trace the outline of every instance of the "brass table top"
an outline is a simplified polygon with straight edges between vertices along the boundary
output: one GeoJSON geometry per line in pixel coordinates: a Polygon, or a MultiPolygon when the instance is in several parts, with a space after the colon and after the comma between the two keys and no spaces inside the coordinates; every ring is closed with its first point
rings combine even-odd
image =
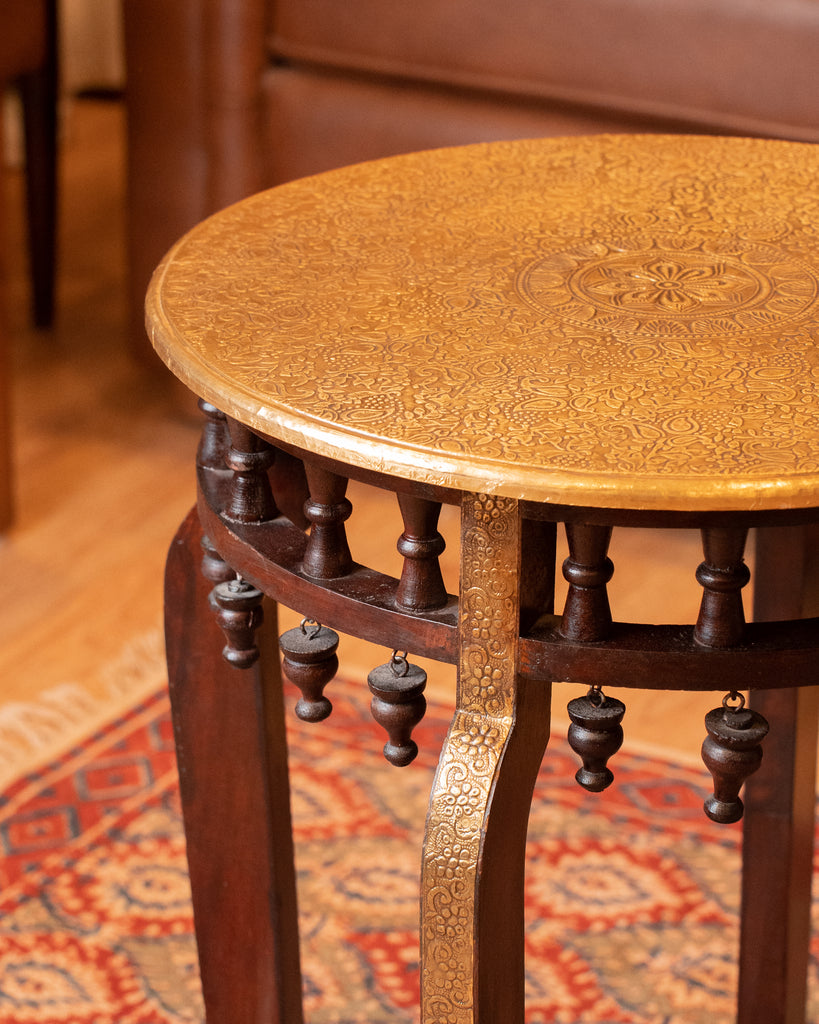
{"type": "Polygon", "coordinates": [[[147,301],[148,329],[160,357],[195,393],[264,434],[352,465],[470,491],[587,507],[684,510],[750,510],[819,507],[819,147],[774,141],[673,136],[601,136],[488,144],[414,154],[360,165],[291,183],[247,199],[205,221],[177,243],[154,274],[147,301]]]}

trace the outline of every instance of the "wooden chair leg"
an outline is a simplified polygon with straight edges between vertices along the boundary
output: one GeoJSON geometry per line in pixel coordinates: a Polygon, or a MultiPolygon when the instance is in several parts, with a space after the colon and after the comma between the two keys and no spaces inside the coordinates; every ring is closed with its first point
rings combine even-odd
{"type": "Polygon", "coordinates": [[[274,604],[264,605],[265,622],[256,635],[261,657],[251,668],[236,668],[225,661],[221,653],[225,642],[208,600],[212,584],[201,575],[201,533],[195,513],[190,513],[171,546],[166,573],[166,628],[168,665],[197,940],[208,1024],[300,1024],[302,1016],[297,913],[286,745],[274,604]]]}
{"type": "MultiPolygon", "coordinates": [[[[817,728],[819,717],[819,687],[804,690],[752,691],[750,704],[770,721],[770,732],[765,742],[765,754],[761,768],[746,784],[744,800],[742,907],[737,1024],[804,1024],[811,917],[811,889],[813,862],[817,728]]],[[[781,619],[817,613],[819,534],[814,526],[758,530],[754,610],[756,619],[781,619]]]]}
{"type": "Polygon", "coordinates": [[[29,254],[31,269],[33,321],[38,328],[47,328],[53,323],[56,263],[57,196],[57,113],[58,89],[57,28],[56,0],[47,2],[47,26],[46,59],[40,68],[21,77],[18,82],[24,120],[26,196],[29,254]]]}

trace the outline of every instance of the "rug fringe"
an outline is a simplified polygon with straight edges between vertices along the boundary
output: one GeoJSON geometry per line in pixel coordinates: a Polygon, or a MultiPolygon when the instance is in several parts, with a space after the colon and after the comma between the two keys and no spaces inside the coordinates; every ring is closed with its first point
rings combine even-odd
{"type": "Polygon", "coordinates": [[[100,678],[105,684],[111,696],[129,697],[137,690],[143,689],[149,681],[152,687],[166,680],[166,668],[162,632],[158,629],[153,629],[132,639],[114,660],[103,667],[99,674],[100,678]]]}
{"type": "Polygon", "coordinates": [[[155,691],[165,682],[166,677],[160,630],[154,629],[132,639],[113,660],[102,667],[96,675],[99,697],[77,682],[64,682],[45,690],[33,701],[11,701],[0,706],[0,787],[5,787],[12,781],[58,755],[118,714],[155,691]]]}

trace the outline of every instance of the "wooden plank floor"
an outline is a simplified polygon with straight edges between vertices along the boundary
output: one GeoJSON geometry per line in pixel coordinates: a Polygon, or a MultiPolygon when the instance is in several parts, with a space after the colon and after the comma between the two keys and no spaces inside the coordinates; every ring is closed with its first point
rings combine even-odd
{"type": "MultiPolygon", "coordinates": [[[[38,333],[28,329],[18,176],[6,176],[10,249],[6,300],[13,337],[18,511],[15,526],[0,543],[0,575],[5,590],[0,617],[0,743],[3,707],[32,701],[72,682],[95,696],[110,690],[121,650],[160,628],[163,556],[176,526],[193,500],[192,459],[199,424],[193,401],[174,387],[161,367],[151,371],[134,360],[125,333],[123,219],[123,109],[115,102],[74,101],[68,109],[63,141],[61,251],[58,323],[52,332],[38,333]]],[[[624,531],[615,535],[612,552],[617,572],[610,588],[615,617],[689,622],[696,613],[698,590],[693,574],[700,557],[698,537],[684,533],[624,531]]],[[[702,714],[719,700],[712,695],[636,694],[627,698],[626,738],[697,756],[703,733],[702,714]]],[[[397,513],[385,510],[383,498],[355,487],[351,539],[355,557],[367,562],[369,551],[384,553],[396,572],[397,513]]],[[[388,652],[344,639],[341,653],[343,673],[362,673],[387,659],[388,652]]],[[[433,692],[450,700],[454,682],[452,669],[429,665],[433,692]]],[[[453,542],[445,558],[450,587],[456,588],[457,550],[453,542]]],[[[446,511],[444,533],[457,537],[457,514],[446,511]]],[[[557,713],[578,688],[559,695],[557,713]]]]}
{"type": "Polygon", "coordinates": [[[190,503],[191,477],[186,465],[195,434],[191,415],[173,400],[164,375],[151,374],[134,363],[125,340],[123,223],[122,110],[116,103],[75,103],[68,108],[63,131],[58,318],[53,332],[35,332],[28,327],[28,297],[21,224],[22,190],[19,175],[7,174],[5,202],[10,247],[6,296],[13,364],[16,489],[16,523],[0,542],[0,574],[7,584],[0,622],[0,748],[22,718],[32,731],[59,727],[46,712],[55,708],[81,728],[85,693],[90,714],[98,701],[129,685],[115,665],[125,645],[139,642],[159,626],[163,555],[174,526],[190,503]],[[38,715],[37,702],[46,697],[38,715]]]}

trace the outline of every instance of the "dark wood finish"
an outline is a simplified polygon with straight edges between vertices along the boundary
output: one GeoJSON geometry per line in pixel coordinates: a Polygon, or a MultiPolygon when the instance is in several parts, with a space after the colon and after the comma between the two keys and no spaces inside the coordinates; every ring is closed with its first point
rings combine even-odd
{"type": "Polygon", "coordinates": [[[297,915],[286,752],[280,676],[276,651],[276,609],[268,603],[260,638],[263,655],[251,669],[236,669],[222,660],[221,639],[209,606],[210,583],[199,573],[201,531],[193,514],[183,524],[170,549],[166,578],[166,630],[169,677],[200,967],[208,1024],[299,1024],[302,1019],[297,915]]]}
{"type": "Polygon", "coordinates": [[[303,721],[314,722],[322,721],[329,716],[332,710],[332,704],[324,694],[324,687],[335,677],[339,664],[336,653],[340,639],[336,632],[318,624],[305,622],[299,627],[289,630],[280,637],[279,644],[283,657],[282,667],[288,679],[298,687],[302,695],[295,708],[296,715],[303,721]]]}
{"type": "Polygon", "coordinates": [[[227,641],[222,653],[226,661],[238,668],[248,668],[258,660],[260,652],[256,644],[255,633],[263,623],[262,592],[246,581],[237,578],[217,583],[211,593],[210,601],[216,612],[215,618],[227,641]]]}
{"type": "Polygon", "coordinates": [[[697,642],[707,647],[726,648],[739,644],[743,637],[745,620],[741,591],[750,579],[750,572],[744,561],[744,550],[747,534],[745,528],[709,527],[702,530],[703,544],[705,558],[696,571],[696,578],[704,589],[698,618],[693,635],[697,642]]]}
{"type": "Polygon", "coordinates": [[[614,623],[606,643],[570,643],[560,635],[558,618],[544,618],[521,643],[522,672],[533,677],[549,678],[591,686],[615,685],[625,687],[699,691],[740,690],[750,687],[772,689],[815,685],[815,659],[819,653],[819,621],[812,619],[772,623],[751,623],[746,626],[744,643],[741,647],[723,650],[707,648],[695,643],[691,625],[657,625],[614,623]]]}
{"type": "Polygon", "coordinates": [[[302,530],[309,526],[309,521],[304,513],[304,506],[310,496],[303,462],[286,451],[277,448],[274,462],[269,472],[270,479],[276,505],[293,524],[302,530]]]}
{"type": "Polygon", "coordinates": [[[348,544],[344,524],[352,512],[352,505],[345,496],[348,482],[346,477],[329,471],[307,460],[305,467],[310,496],[304,507],[304,512],[311,525],[309,540],[304,553],[302,565],[305,575],[317,579],[337,579],[350,573],[354,567],[348,544]]]}
{"type": "Polygon", "coordinates": [[[275,454],[273,447],[242,424],[229,418],[227,422],[230,435],[230,445],[225,457],[226,465],[233,473],[229,499],[224,513],[227,518],[243,523],[268,521],[277,517],[279,512],[273,497],[268,471],[274,462],[275,454]]]}
{"type": "Polygon", "coordinates": [[[819,516],[819,508],[730,511],[720,510],[708,511],[598,508],[580,507],[526,501],[521,503],[527,518],[567,523],[571,522],[615,527],[687,529],[701,529],[705,527],[742,527],[748,529],[758,526],[806,525],[816,521],[819,516]]]}
{"type": "Polygon", "coordinates": [[[404,558],[403,570],[396,595],[396,605],[408,611],[423,611],[440,608],[446,605],[448,598],[440,568],[439,557],[445,549],[445,543],[437,528],[442,504],[407,494],[398,494],[398,500],[404,523],[404,531],[398,542],[398,550],[404,558]]]}
{"type": "Polygon", "coordinates": [[[215,470],[227,470],[226,460],[230,446],[230,435],[228,430],[227,419],[223,413],[210,403],[200,400],[198,404],[204,418],[196,460],[199,467],[215,470]]]}
{"type": "Polygon", "coordinates": [[[606,696],[599,690],[591,690],[588,695],[570,700],[567,709],[571,722],[568,732],[568,739],[572,749],[582,758],[582,766],[575,775],[576,781],[589,792],[601,792],[612,783],[614,776],[607,762],[622,746],[624,735],[621,723],[625,712],[625,705],[619,699],[606,696]]]}
{"type": "Polygon", "coordinates": [[[524,518],[521,524],[521,536],[522,558],[526,570],[522,575],[520,583],[520,623],[521,635],[525,636],[542,616],[554,614],[556,567],[557,526],[554,522],[537,521],[524,518]]]}
{"type": "MultiPolygon", "coordinates": [[[[804,1024],[811,920],[819,687],[798,689],[750,690],[749,703],[769,720],[770,728],[761,769],[747,781],[744,795],[742,903],[737,1024],[804,1024]]],[[[757,531],[754,588],[754,618],[772,619],[816,613],[819,608],[819,528],[797,526],[757,531]]]]}
{"type": "Polygon", "coordinates": [[[209,507],[203,493],[199,508],[205,529],[231,563],[242,567],[242,574],[271,596],[286,596],[288,606],[304,615],[333,624],[339,631],[358,636],[366,633],[366,638],[389,649],[406,650],[454,664],[457,609],[454,600],[443,609],[410,616],[396,609],[394,597],[399,580],[369,568],[357,566],[345,577],[319,581],[303,575],[302,566],[307,539],[302,531],[283,519],[261,526],[227,524],[209,507]]]}
{"type": "MultiPolygon", "coordinates": [[[[540,614],[539,598],[526,603],[521,611],[528,609],[520,653],[522,674],[537,679],[562,680],[592,686],[652,687],[661,683],[663,690],[723,690],[814,685],[819,648],[819,623],[814,619],[746,624],[743,646],[731,649],[708,648],[694,641],[692,625],[657,625],[613,623],[605,641],[569,641],[561,634],[559,617],[540,614]]],[[[453,597],[444,609],[409,615],[401,613],[394,604],[398,581],[375,570],[356,565],[348,576],[330,580],[309,579],[301,572],[306,540],[303,532],[282,518],[263,525],[228,523],[220,517],[223,475],[200,473],[200,516],[205,530],[223,555],[260,589],[303,614],[331,624],[340,631],[367,638],[375,643],[451,663],[456,661],[457,604],[453,597]]],[[[553,543],[554,523],[524,520],[524,531],[543,539],[530,545],[533,557],[553,543]]],[[[550,587],[554,569],[539,558],[545,591],[550,587]]]]}
{"type": "Polygon", "coordinates": [[[563,575],[569,584],[560,631],[564,638],[571,641],[586,642],[602,640],[607,636],[611,625],[611,614],[606,586],[614,571],[613,564],[607,555],[611,534],[611,527],[574,523],[566,523],[566,534],[570,552],[563,565],[563,575]]]}
{"type": "Polygon", "coordinates": [[[201,545],[203,552],[201,566],[202,575],[214,584],[225,583],[235,578],[235,573],[227,563],[220,556],[207,536],[203,535],[201,545]]]}
{"type": "Polygon", "coordinates": [[[717,823],[728,824],[741,820],[745,807],[738,793],[748,777],[758,770],[762,760],[761,742],[768,733],[768,724],[764,717],[746,707],[742,697],[741,704],[736,707],[726,703],[708,713],[705,720],[707,735],[702,748],[702,758],[714,780],[714,793],[705,800],[704,809],[707,816],[717,823]]]}
{"type": "Polygon", "coordinates": [[[412,731],[421,720],[426,710],[426,700],[423,694],[427,681],[427,675],[419,666],[411,664],[396,652],[388,663],[379,666],[368,674],[368,685],[372,694],[371,709],[374,720],[388,732],[388,740],[383,749],[385,758],[393,765],[403,767],[411,763],[417,755],[419,747],[411,737],[412,731]]]}
{"type": "Polygon", "coordinates": [[[524,904],[526,836],[534,786],[549,737],[551,709],[551,684],[542,685],[520,678],[518,690],[515,726],[505,748],[488,815],[485,820],[478,890],[475,953],[477,973],[476,1021],[518,1022],[523,1020],[525,997],[524,904]]]}
{"type": "Polygon", "coordinates": [[[57,223],[58,191],[57,168],[58,153],[57,132],[58,70],[58,16],[56,0],[48,0],[45,5],[45,57],[39,67],[21,76],[17,82],[23,113],[25,160],[27,227],[32,289],[32,315],[34,324],[39,328],[50,328],[54,319],[57,252],[57,223]]]}

